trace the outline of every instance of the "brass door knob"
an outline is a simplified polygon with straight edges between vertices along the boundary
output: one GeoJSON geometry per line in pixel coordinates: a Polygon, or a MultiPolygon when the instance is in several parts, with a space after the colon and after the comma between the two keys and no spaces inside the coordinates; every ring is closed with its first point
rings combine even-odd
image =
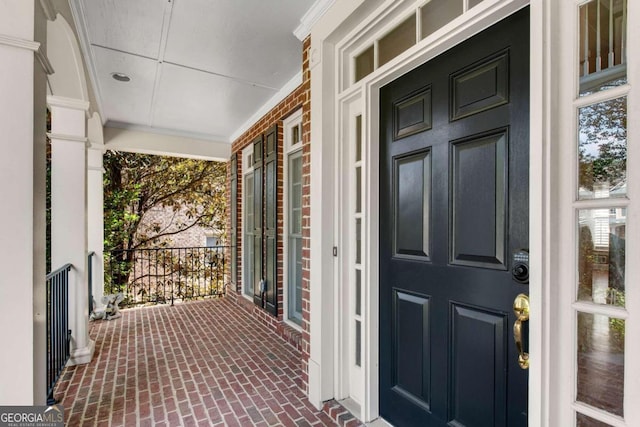
{"type": "Polygon", "coordinates": [[[522,334],[522,329],[523,323],[529,320],[529,297],[525,294],[520,294],[514,299],[513,310],[517,317],[513,327],[514,338],[518,354],[518,360],[519,366],[523,369],[528,369],[529,365],[529,355],[524,350],[522,334]]]}

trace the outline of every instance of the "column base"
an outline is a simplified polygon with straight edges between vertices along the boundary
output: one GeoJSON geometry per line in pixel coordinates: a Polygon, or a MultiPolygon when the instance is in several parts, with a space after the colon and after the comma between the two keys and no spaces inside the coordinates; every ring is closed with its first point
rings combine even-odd
{"type": "Polygon", "coordinates": [[[95,341],[89,339],[87,347],[73,349],[71,352],[70,358],[66,366],[72,366],[86,364],[90,363],[92,359],[95,349],[95,341]]]}

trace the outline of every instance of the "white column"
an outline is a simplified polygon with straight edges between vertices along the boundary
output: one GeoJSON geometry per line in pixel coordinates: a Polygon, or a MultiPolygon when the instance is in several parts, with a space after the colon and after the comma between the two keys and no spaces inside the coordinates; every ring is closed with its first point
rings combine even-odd
{"type": "Polygon", "coordinates": [[[72,264],[69,286],[69,327],[72,331],[70,365],[81,364],[90,362],[94,349],[94,342],[88,338],[88,287],[87,264],[88,246],[87,161],[86,112],[89,106],[88,102],[72,99],[53,96],[49,96],[47,100],[51,110],[52,171],[51,176],[52,206],[52,270],[68,263],[72,264]]]}
{"type": "MultiPolygon", "coordinates": [[[[334,71],[331,54],[326,53],[321,59],[318,51],[323,41],[318,41],[312,36],[312,41],[310,66],[313,77],[311,81],[311,145],[310,246],[310,331],[310,347],[308,396],[310,401],[319,410],[325,401],[335,397],[336,374],[335,365],[337,348],[334,334],[337,315],[334,263],[332,252],[335,240],[334,217],[334,179],[335,175],[334,162],[334,145],[329,135],[333,135],[335,125],[332,119],[333,98],[329,95],[334,89],[327,83],[333,81],[331,76],[334,71]]],[[[333,52],[328,45],[323,52],[333,52]]]]}
{"type": "Polygon", "coordinates": [[[99,143],[95,143],[89,131],[90,145],[88,152],[87,183],[87,190],[88,208],[87,212],[88,228],[88,249],[89,253],[93,252],[94,255],[91,259],[92,273],[92,291],[94,303],[99,308],[104,292],[104,259],[103,255],[104,239],[104,213],[103,208],[104,204],[103,185],[103,152],[104,146],[99,143]]]}
{"type": "Polygon", "coordinates": [[[46,398],[45,295],[45,154],[46,108],[44,100],[46,89],[46,72],[52,71],[38,41],[43,41],[44,17],[34,1],[6,1],[0,1],[0,115],[1,136],[0,140],[0,193],[4,202],[0,205],[0,223],[3,227],[0,237],[0,341],[5,345],[0,354],[0,405],[23,405],[44,404],[46,398]]]}

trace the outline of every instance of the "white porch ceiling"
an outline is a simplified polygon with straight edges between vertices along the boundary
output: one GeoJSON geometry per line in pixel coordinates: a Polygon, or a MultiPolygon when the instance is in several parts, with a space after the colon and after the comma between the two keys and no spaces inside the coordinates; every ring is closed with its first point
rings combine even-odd
{"type": "Polygon", "coordinates": [[[276,98],[281,89],[289,87],[300,79],[302,52],[302,43],[293,33],[300,33],[301,21],[315,11],[323,10],[330,1],[320,0],[71,0],[93,85],[104,122],[109,127],[118,127],[230,143],[254,115],[276,98]],[[112,78],[112,73],[124,73],[132,79],[128,82],[119,82],[112,78]]]}

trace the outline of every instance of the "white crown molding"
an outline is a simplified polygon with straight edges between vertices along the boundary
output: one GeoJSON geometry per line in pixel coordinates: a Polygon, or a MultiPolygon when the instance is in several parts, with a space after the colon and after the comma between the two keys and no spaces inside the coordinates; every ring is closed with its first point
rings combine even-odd
{"type": "Polygon", "coordinates": [[[47,105],[54,107],[61,107],[71,109],[79,110],[88,112],[90,105],[88,101],[81,100],[59,96],[53,95],[49,95],[47,98],[47,105]]]}
{"type": "Polygon", "coordinates": [[[222,136],[209,134],[183,131],[178,130],[140,125],[109,120],[105,123],[105,127],[121,129],[155,134],[186,138],[191,139],[229,144],[229,138],[222,136]]]}
{"type": "Polygon", "coordinates": [[[52,2],[51,0],[40,0],[40,4],[43,10],[46,17],[49,21],[53,21],[56,19],[56,15],[57,15],[55,7],[52,2]]]}
{"type": "MultiPolygon", "coordinates": [[[[77,34],[77,38],[80,46],[81,51],[89,76],[89,80],[94,93],[96,104],[94,107],[103,118],[105,116],[102,114],[103,108],[103,102],[100,89],[98,82],[98,76],[95,59],[90,44],[87,23],[84,16],[82,0],[69,0],[70,7],[77,34]]],[[[105,124],[105,119],[102,119],[103,125],[105,124]]]]}
{"type": "Polygon", "coordinates": [[[34,51],[32,52],[37,52],[41,45],[39,42],[34,41],[3,34],[0,34],[0,45],[5,45],[19,48],[34,51]]]}
{"type": "Polygon", "coordinates": [[[46,74],[50,75],[55,73],[53,72],[55,72],[46,54],[43,50],[42,45],[35,51],[35,55],[39,62],[43,68],[46,74]]]}
{"type": "Polygon", "coordinates": [[[50,75],[54,73],[53,68],[45,52],[43,51],[42,44],[38,42],[15,37],[7,35],[0,34],[0,45],[4,45],[33,51],[36,57],[42,66],[45,72],[50,75]]]}
{"type": "Polygon", "coordinates": [[[70,135],[55,133],[47,133],[47,135],[52,142],[53,143],[59,141],[73,142],[78,143],[82,143],[85,147],[89,148],[88,138],[75,135],[70,135]]]}
{"type": "Polygon", "coordinates": [[[242,125],[231,135],[230,142],[232,143],[249,129],[261,118],[296,89],[302,82],[302,71],[300,71],[289,81],[271,98],[267,101],[242,125]]]}
{"type": "Polygon", "coordinates": [[[316,0],[316,1],[301,19],[300,25],[293,32],[296,37],[302,42],[311,32],[312,27],[325,13],[334,2],[336,0],[316,0]]]}

